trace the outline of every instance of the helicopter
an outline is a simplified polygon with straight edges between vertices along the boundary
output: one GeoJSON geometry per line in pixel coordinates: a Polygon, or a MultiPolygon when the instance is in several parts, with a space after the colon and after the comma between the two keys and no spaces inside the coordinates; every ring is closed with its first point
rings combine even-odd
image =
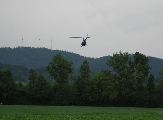
{"type": "Polygon", "coordinates": [[[72,38],[83,38],[83,40],[81,44],[81,47],[84,46],[88,45],[86,44],[86,40],[91,37],[88,36],[88,33],[86,38],[82,37],[69,37],[72,38]]]}

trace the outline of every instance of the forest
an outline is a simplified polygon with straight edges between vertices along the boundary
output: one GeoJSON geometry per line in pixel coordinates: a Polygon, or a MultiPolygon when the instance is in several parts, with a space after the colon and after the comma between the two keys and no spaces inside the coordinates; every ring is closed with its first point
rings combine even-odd
{"type": "MultiPolygon", "coordinates": [[[[121,51],[118,53],[116,53],[111,56],[107,57],[106,62],[103,61],[103,63],[108,69],[102,69],[91,75],[90,64],[91,64],[88,59],[84,59],[84,56],[81,63],[79,66],[79,73],[75,75],[73,74],[75,69],[74,66],[76,66],[72,60],[68,59],[61,53],[56,53],[51,59],[45,66],[46,71],[50,77],[51,81],[47,80],[45,76],[41,72],[37,72],[37,67],[28,69],[28,81],[24,82],[18,81],[14,79],[11,70],[0,69],[0,102],[3,104],[43,105],[56,105],[60,106],[64,105],[87,106],[108,106],[139,107],[163,107],[163,68],[158,72],[159,76],[158,82],[155,82],[155,75],[151,73],[152,68],[149,64],[149,58],[145,55],[141,53],[137,52],[131,55],[127,52],[122,53],[121,51]]],[[[30,60],[31,64],[35,64],[31,62],[36,61],[37,60],[30,60]]],[[[5,64],[4,63],[1,58],[1,63],[5,64]]],[[[32,67],[29,63],[28,66],[32,67]]],[[[93,60],[95,58],[89,58],[93,60]]],[[[23,69],[26,70],[26,68],[23,69]]]]}

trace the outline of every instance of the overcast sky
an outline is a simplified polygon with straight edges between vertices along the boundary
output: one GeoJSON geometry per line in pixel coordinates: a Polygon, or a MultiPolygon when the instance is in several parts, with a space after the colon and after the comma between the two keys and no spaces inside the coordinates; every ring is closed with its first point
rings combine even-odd
{"type": "Polygon", "coordinates": [[[90,57],[99,57],[111,55],[121,50],[123,52],[134,53],[137,51],[146,55],[161,58],[163,59],[163,0],[0,0],[0,47],[14,47],[21,46],[40,47],[51,48],[51,38],[52,40],[52,46],[53,50],[64,50],[75,53],[85,56],[90,57]],[[70,37],[75,36],[84,37],[87,35],[92,36],[87,42],[88,46],[84,47],[81,47],[82,38],[75,39],[70,37]],[[23,36],[23,42],[21,41],[23,36]]]}

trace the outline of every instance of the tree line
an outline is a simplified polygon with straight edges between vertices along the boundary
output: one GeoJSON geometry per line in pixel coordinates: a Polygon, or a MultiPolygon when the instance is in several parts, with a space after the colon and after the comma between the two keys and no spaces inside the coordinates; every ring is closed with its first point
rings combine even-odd
{"type": "Polygon", "coordinates": [[[114,54],[106,61],[106,65],[108,65],[108,67],[112,67],[112,70],[102,70],[94,74],[92,78],[90,76],[90,72],[89,63],[87,60],[83,60],[83,62],[80,66],[80,74],[76,77],[73,76],[73,72],[74,68],[73,66],[73,62],[68,60],[60,54],[56,54],[48,64],[46,67],[46,69],[50,77],[54,80],[51,82],[46,80],[42,74],[36,72],[35,69],[30,69],[29,74],[28,83],[17,82],[13,79],[11,71],[7,70],[0,70],[0,102],[3,104],[43,105],[61,105],[100,106],[109,106],[142,107],[163,107],[163,69],[160,70],[160,82],[157,84],[154,83],[154,75],[149,73],[151,69],[148,62],[149,62],[148,58],[143,54],[137,52],[132,56],[126,52],[124,53],[121,52],[114,54]]]}

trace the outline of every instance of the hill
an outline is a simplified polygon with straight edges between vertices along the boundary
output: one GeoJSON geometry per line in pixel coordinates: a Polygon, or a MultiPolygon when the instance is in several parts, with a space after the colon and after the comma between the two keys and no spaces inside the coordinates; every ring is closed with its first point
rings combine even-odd
{"type": "Polygon", "coordinates": [[[48,66],[46,65],[52,60],[53,56],[59,53],[60,53],[69,60],[72,60],[75,67],[76,66],[80,66],[80,65],[84,59],[85,59],[89,61],[95,60],[93,58],[89,58],[82,56],[81,56],[77,54],[64,51],[56,50],[52,50],[45,48],[40,48],[23,47],[19,47],[15,48],[0,48],[0,63],[4,63],[8,64],[15,65],[23,66],[29,68],[36,68],[48,66]]]}
{"type": "MultiPolygon", "coordinates": [[[[111,70],[111,68],[105,64],[106,62],[110,57],[111,56],[106,56],[98,58],[95,58],[85,57],[78,54],[65,51],[56,50],[52,50],[45,48],[36,48],[26,47],[22,47],[12,48],[6,47],[4,48],[0,48],[0,69],[7,69],[11,70],[14,76],[17,80],[24,81],[22,78],[24,76],[28,76],[28,69],[33,68],[40,73],[46,74],[47,77],[48,77],[47,73],[46,73],[45,68],[52,59],[55,54],[61,53],[61,55],[65,57],[69,60],[73,61],[73,65],[75,70],[74,73],[77,75],[79,72],[79,68],[83,61],[83,60],[87,60],[89,63],[91,71],[91,75],[92,75],[97,72],[98,72],[103,69],[107,69],[111,70]],[[17,77],[20,75],[22,75],[22,77],[17,77]]],[[[149,61],[149,64],[152,69],[151,68],[151,73],[155,75],[155,78],[158,78],[159,75],[158,74],[161,69],[162,67],[163,69],[163,59],[161,59],[153,57],[148,57],[149,61]]]]}

